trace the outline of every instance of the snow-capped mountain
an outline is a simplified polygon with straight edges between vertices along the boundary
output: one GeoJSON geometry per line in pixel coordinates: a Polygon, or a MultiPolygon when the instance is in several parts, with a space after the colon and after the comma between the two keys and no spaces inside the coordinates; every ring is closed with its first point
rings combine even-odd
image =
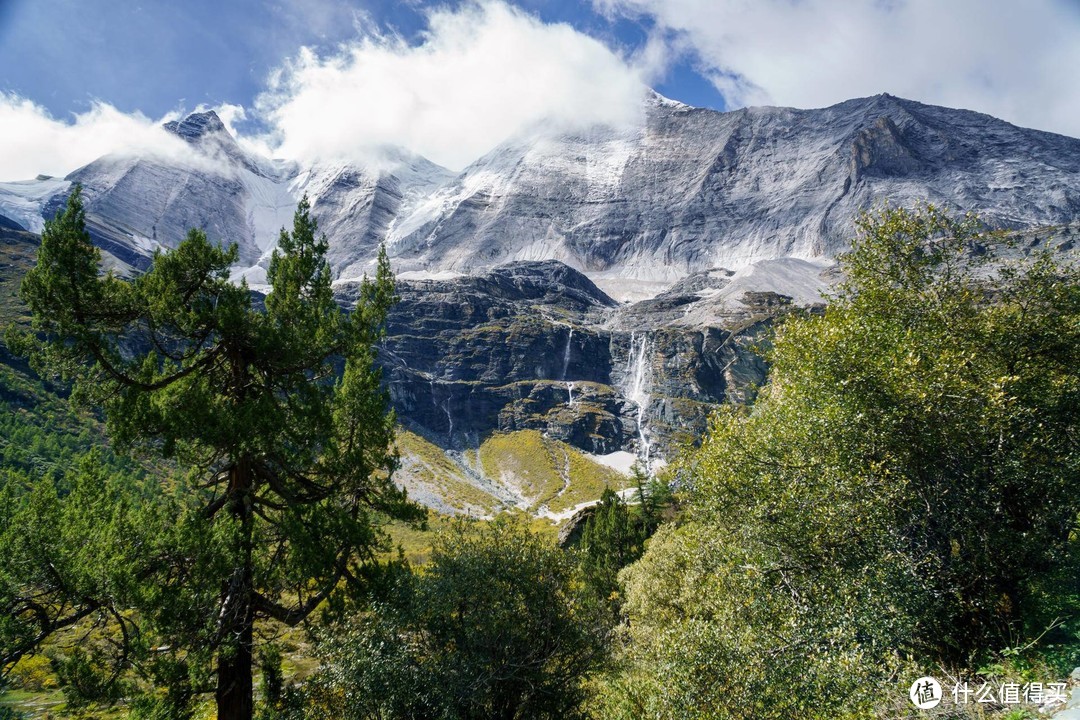
{"type": "Polygon", "coordinates": [[[368,271],[381,243],[391,237],[394,225],[400,218],[410,216],[417,205],[424,202],[455,177],[454,173],[421,157],[399,150],[385,152],[381,168],[361,167],[344,163],[319,165],[298,175],[290,186],[298,199],[305,192],[312,200],[312,210],[319,222],[321,230],[331,239],[328,259],[340,278],[356,278],[368,271]]]}
{"type": "Polygon", "coordinates": [[[379,243],[385,243],[398,271],[417,273],[469,273],[516,260],[558,259],[600,280],[631,279],[670,282],[713,267],[733,269],[777,258],[827,260],[845,247],[858,211],[885,200],[901,207],[923,199],[961,210],[974,210],[992,225],[1020,228],[1073,222],[1080,212],[1080,140],[1014,126],[983,114],[930,106],[885,95],[848,101],[825,109],[751,108],[723,113],[686,106],[651,94],[645,103],[642,124],[629,130],[601,127],[573,134],[536,134],[507,141],[457,174],[403,150],[388,151],[383,162],[365,165],[326,163],[308,167],[257,157],[241,148],[214,113],[197,113],[165,127],[191,145],[186,159],[106,156],[64,178],[0,184],[0,213],[28,228],[39,230],[42,216],[50,216],[73,181],[84,184],[91,233],[103,248],[128,265],[143,266],[156,246],[173,247],[192,226],[204,229],[211,238],[240,245],[240,272],[257,285],[281,227],[289,224],[298,198],[306,192],[330,244],[330,261],[340,280],[355,278],[369,270],[379,243]]]}
{"type": "Polygon", "coordinates": [[[202,229],[214,240],[239,244],[241,267],[255,266],[275,243],[280,226],[290,222],[297,201],[287,181],[297,173],[294,165],[254,157],[242,150],[213,112],[190,115],[182,121],[168,123],[164,128],[188,143],[190,151],[183,155],[157,156],[107,155],[69,174],[63,181],[39,178],[35,183],[0,183],[0,211],[29,229],[40,230],[41,217],[51,217],[61,205],[74,182],[83,184],[89,230],[96,243],[123,265],[144,268],[156,247],[175,247],[191,228],[202,229]],[[28,198],[35,187],[47,188],[52,193],[37,193],[38,207],[14,201],[28,198]]]}
{"type": "Polygon", "coordinates": [[[751,108],[723,114],[654,99],[648,104],[644,128],[626,133],[601,129],[587,134],[507,143],[471,166],[402,224],[404,231],[392,240],[395,253],[433,268],[467,270],[513,260],[557,258],[590,274],[670,280],[710,267],[738,268],[756,261],[784,257],[827,258],[845,247],[858,211],[885,200],[902,207],[921,199],[980,214],[991,224],[1014,228],[1069,222],[1080,212],[1080,140],[1015,127],[985,115],[929,106],[883,95],[821,109],[751,108]]]}
{"type": "MultiPolygon", "coordinates": [[[[212,240],[239,244],[237,274],[258,289],[281,227],[290,225],[298,199],[306,193],[329,243],[338,299],[347,304],[356,298],[356,279],[372,269],[379,244],[385,244],[402,282],[379,358],[399,421],[418,436],[447,450],[462,484],[488,493],[502,475],[483,476],[478,447],[496,433],[534,432],[599,457],[635,456],[646,464],[665,457],[686,432],[701,433],[718,402],[746,402],[766,377],[764,361],[753,351],[787,307],[819,303],[836,274],[830,260],[847,245],[858,211],[887,200],[897,207],[923,200],[978,213],[992,226],[1032,230],[1014,235],[1019,253],[1034,247],[1072,248],[1080,228],[1080,140],[1029,130],[977,113],[933,107],[884,95],[849,101],[826,109],[753,108],[725,113],[692,108],[651,95],[635,128],[597,127],[578,133],[537,133],[511,139],[457,173],[403,150],[388,149],[366,163],[324,162],[306,166],[259,157],[240,145],[214,113],[197,113],[165,127],[182,141],[167,155],[105,156],[65,177],[0,184],[0,227],[16,224],[37,232],[63,201],[74,181],[84,185],[89,230],[111,267],[126,273],[147,266],[155,248],[176,246],[192,226],[205,230],[212,240]]],[[[415,457],[405,484],[446,512],[445,467],[434,473],[415,457]]]]}

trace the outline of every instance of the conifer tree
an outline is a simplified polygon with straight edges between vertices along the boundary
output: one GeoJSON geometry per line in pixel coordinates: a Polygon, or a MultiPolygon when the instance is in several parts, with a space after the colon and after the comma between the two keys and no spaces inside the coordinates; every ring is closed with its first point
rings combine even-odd
{"type": "Polygon", "coordinates": [[[156,253],[150,271],[130,281],[100,271],[100,255],[86,231],[80,188],[76,187],[55,219],[45,225],[37,265],[24,279],[21,295],[33,313],[33,333],[9,338],[42,371],[72,382],[74,399],[103,410],[110,436],[118,446],[153,451],[193,469],[191,482],[174,504],[172,531],[146,541],[154,562],[139,563],[117,597],[51,599],[62,605],[135,608],[135,621],[193,657],[212,657],[216,676],[216,698],[219,720],[247,719],[253,716],[252,669],[257,624],[266,619],[294,626],[343,585],[358,581],[358,570],[379,549],[379,517],[419,519],[422,513],[389,480],[397,462],[392,446],[394,423],[374,360],[388,310],[396,300],[387,255],[381,251],[374,281],[364,281],[353,311],[345,314],[333,299],[325,236],[320,239],[306,197],[299,204],[290,233],[283,229],[268,270],[269,293],[263,302],[245,286],[229,281],[238,248],[218,248],[196,229],[174,250],[156,253]]]}
{"type": "MultiPolygon", "coordinates": [[[[587,581],[598,596],[609,601],[615,599],[618,588],[617,575],[620,570],[638,559],[642,554],[646,537],[640,523],[635,521],[626,503],[615,491],[606,488],[593,514],[586,523],[581,537],[582,563],[587,581]]],[[[612,610],[617,611],[618,602],[612,604],[612,610]]]]}

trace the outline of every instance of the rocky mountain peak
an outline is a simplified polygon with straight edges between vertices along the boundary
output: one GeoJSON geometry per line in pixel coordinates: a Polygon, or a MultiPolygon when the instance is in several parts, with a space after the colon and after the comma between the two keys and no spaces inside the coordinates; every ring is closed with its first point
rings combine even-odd
{"type": "Polygon", "coordinates": [[[204,137],[228,132],[225,125],[213,110],[192,113],[179,121],[171,121],[163,125],[165,129],[190,142],[194,142],[204,137]]]}
{"type": "Polygon", "coordinates": [[[294,167],[277,164],[268,158],[245,152],[214,110],[189,114],[181,120],[168,122],[163,125],[164,129],[182,139],[203,155],[224,160],[235,167],[242,167],[256,175],[279,181],[296,174],[294,167]]]}
{"type": "MultiPolygon", "coordinates": [[[[989,225],[1018,229],[1069,223],[1080,213],[1080,140],[1022,128],[983,114],[923,104],[884,93],[817,109],[764,107],[725,112],[693,108],[647,93],[643,126],[512,137],[457,174],[404,150],[387,148],[381,161],[279,165],[240,146],[214,111],[198,112],[164,126],[210,163],[158,158],[104,158],[66,178],[85,185],[96,239],[131,264],[146,264],[156,244],[173,247],[192,226],[240,244],[242,259],[258,274],[301,193],[306,193],[330,246],[328,256],[337,280],[357,279],[370,270],[379,246],[385,245],[398,272],[479,274],[506,263],[558,259],[578,269],[618,299],[641,298],[697,272],[719,267],[739,270],[765,260],[792,258],[825,262],[846,248],[858,213],[886,201],[901,207],[928,200],[957,210],[978,212],[989,225]]],[[[28,192],[50,197],[60,189],[42,181],[37,189],[0,187],[0,209],[19,222],[28,215],[28,192]]],[[[488,280],[495,289],[534,284],[530,279],[496,276],[488,280]]],[[[592,289],[567,285],[596,301],[592,289]]],[[[22,224],[39,226],[36,216],[22,224]]]]}

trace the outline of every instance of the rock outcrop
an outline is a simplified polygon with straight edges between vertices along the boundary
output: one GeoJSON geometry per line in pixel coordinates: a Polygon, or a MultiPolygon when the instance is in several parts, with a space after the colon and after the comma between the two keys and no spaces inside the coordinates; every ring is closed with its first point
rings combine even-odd
{"type": "MultiPolygon", "coordinates": [[[[663,456],[672,445],[700,434],[715,403],[747,400],[764,378],[765,365],[753,347],[766,337],[769,324],[791,301],[774,293],[744,298],[750,303],[722,311],[711,325],[697,328],[672,324],[666,313],[672,303],[663,298],[636,305],[620,305],[597,288],[586,276],[556,261],[512,263],[480,275],[444,280],[400,281],[401,302],[392,312],[380,360],[397,414],[409,429],[453,451],[478,447],[490,433],[533,429],[598,456],[627,449],[648,460],[663,456]]],[[[675,304],[683,309],[709,303],[712,298],[679,295],[675,304]]],[[[343,303],[350,304],[356,286],[345,285],[339,292],[343,303]]]]}

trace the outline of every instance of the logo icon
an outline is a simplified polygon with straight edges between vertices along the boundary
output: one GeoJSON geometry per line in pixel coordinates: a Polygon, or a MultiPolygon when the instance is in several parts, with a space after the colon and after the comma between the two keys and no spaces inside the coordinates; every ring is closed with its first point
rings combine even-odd
{"type": "Polygon", "coordinates": [[[912,703],[919,709],[931,709],[937,706],[941,702],[942,696],[942,691],[940,683],[933,677],[926,676],[918,679],[912,684],[909,693],[909,697],[912,703]]]}

